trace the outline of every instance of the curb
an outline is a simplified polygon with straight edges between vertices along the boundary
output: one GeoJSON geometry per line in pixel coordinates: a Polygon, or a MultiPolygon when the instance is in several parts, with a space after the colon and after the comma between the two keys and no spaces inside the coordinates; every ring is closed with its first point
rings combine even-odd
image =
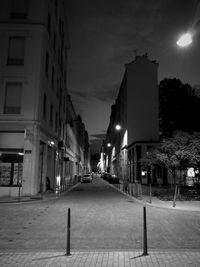
{"type": "Polygon", "coordinates": [[[4,205],[9,204],[24,204],[37,202],[35,203],[48,201],[57,200],[64,194],[69,192],[74,189],[74,188],[80,184],[80,182],[76,184],[71,187],[66,191],[59,194],[60,195],[55,195],[48,198],[47,196],[47,198],[43,197],[43,199],[39,198],[29,199],[18,201],[19,200],[4,201],[0,201],[0,205],[3,204],[1,205],[6,204],[4,205]]]}
{"type": "Polygon", "coordinates": [[[129,194],[122,191],[118,188],[106,181],[101,178],[104,182],[108,184],[113,188],[122,194],[133,200],[139,204],[143,205],[144,206],[148,206],[157,208],[168,209],[178,211],[191,212],[195,212],[200,213],[200,210],[192,210],[191,208],[191,210],[179,208],[180,207],[176,207],[170,206],[172,207],[161,206],[153,203],[149,203],[147,200],[146,202],[142,200],[140,200],[133,196],[129,195],[129,194]]]}

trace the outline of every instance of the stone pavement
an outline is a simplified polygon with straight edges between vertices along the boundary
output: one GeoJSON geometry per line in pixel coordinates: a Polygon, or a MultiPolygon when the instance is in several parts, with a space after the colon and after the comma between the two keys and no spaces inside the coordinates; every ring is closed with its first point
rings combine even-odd
{"type": "Polygon", "coordinates": [[[3,267],[11,266],[14,267],[27,267],[32,266],[43,267],[50,266],[55,267],[59,266],[76,267],[118,267],[145,266],[149,267],[166,266],[172,267],[173,266],[177,266],[186,267],[191,266],[195,267],[200,266],[200,252],[195,250],[191,251],[184,250],[180,251],[172,251],[168,250],[162,251],[150,251],[147,256],[143,256],[141,251],[104,251],[72,251],[70,256],[66,256],[64,252],[58,251],[24,252],[0,252],[0,266],[3,267]]]}
{"type": "MultiPolygon", "coordinates": [[[[44,247],[40,249],[28,248],[30,249],[10,249],[7,248],[0,251],[0,267],[8,266],[15,267],[44,266],[44,267],[48,266],[87,267],[111,267],[152,266],[200,266],[200,250],[196,249],[164,249],[160,250],[154,249],[149,249],[149,256],[142,256],[142,249],[125,250],[119,249],[102,249],[96,250],[89,248],[87,250],[79,249],[71,251],[71,256],[66,256],[65,251],[57,247],[54,249],[45,249],[44,247]]],[[[181,208],[177,202],[177,206],[173,208],[171,202],[166,203],[156,198],[152,198],[152,204],[148,203],[148,197],[143,196],[143,200],[133,199],[135,200],[143,205],[150,205],[156,207],[160,207],[173,209],[183,208],[181,209],[190,211],[194,210],[199,211],[199,201],[189,201],[189,203],[185,203],[181,208]]],[[[40,201],[43,202],[48,199],[55,198],[55,194],[48,194],[40,201]]],[[[37,209],[37,205],[34,205],[39,201],[34,201],[33,204],[37,209]]],[[[198,217],[196,223],[200,224],[198,217]]],[[[32,228],[27,232],[31,234],[32,228]]],[[[26,207],[19,203],[20,207],[26,207]]],[[[59,202],[61,206],[63,204],[59,202]]],[[[58,220],[61,220],[60,216],[58,220]]],[[[156,210],[160,212],[157,208],[156,210]]]]}
{"type": "Polygon", "coordinates": [[[150,197],[146,195],[141,196],[143,197],[136,198],[124,192],[118,188],[118,187],[111,184],[109,185],[111,186],[120,192],[137,202],[143,205],[146,205],[154,207],[165,208],[178,210],[191,211],[195,211],[200,212],[200,201],[181,201],[177,200],[176,203],[175,207],[173,207],[173,202],[171,201],[163,201],[156,197],[152,196],[150,202],[150,197]]]}

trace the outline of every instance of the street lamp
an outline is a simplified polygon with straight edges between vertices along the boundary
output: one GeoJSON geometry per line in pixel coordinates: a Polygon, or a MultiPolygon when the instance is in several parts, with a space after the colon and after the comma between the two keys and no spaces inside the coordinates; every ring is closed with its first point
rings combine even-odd
{"type": "Polygon", "coordinates": [[[123,128],[122,127],[120,124],[117,124],[115,127],[116,130],[119,131],[123,128]]]}
{"type": "Polygon", "coordinates": [[[182,47],[186,47],[189,46],[192,42],[192,34],[188,32],[182,35],[181,36],[176,43],[178,46],[184,48],[182,47]]]}
{"type": "Polygon", "coordinates": [[[107,147],[111,147],[111,143],[107,143],[107,147]]]}

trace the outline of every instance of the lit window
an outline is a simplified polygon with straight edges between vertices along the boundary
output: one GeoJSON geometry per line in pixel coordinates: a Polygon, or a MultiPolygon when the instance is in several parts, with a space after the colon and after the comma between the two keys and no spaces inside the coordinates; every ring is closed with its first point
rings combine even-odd
{"type": "Polygon", "coordinates": [[[19,36],[11,36],[13,37],[9,37],[8,58],[7,62],[8,64],[9,65],[24,65],[24,59],[25,41],[25,37],[19,36]]]}
{"type": "Polygon", "coordinates": [[[7,84],[6,82],[5,98],[4,109],[4,113],[7,114],[20,114],[21,112],[21,103],[22,87],[22,83],[18,82],[8,82],[7,84]]]}

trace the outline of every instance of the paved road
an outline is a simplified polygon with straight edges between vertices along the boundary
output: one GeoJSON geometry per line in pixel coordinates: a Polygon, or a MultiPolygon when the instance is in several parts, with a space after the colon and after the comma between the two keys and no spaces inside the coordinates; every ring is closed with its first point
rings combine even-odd
{"type": "MultiPolygon", "coordinates": [[[[123,250],[128,249],[142,249],[142,219],[143,207],[126,196],[117,191],[104,181],[97,177],[92,183],[80,184],[71,191],[56,200],[30,203],[14,204],[0,204],[0,249],[27,250],[61,250],[65,249],[66,243],[66,232],[67,208],[71,207],[72,223],[71,231],[72,241],[72,249],[119,249],[123,250]]],[[[147,207],[148,237],[149,249],[199,249],[200,245],[200,213],[163,209],[152,207],[147,207]]]]}

